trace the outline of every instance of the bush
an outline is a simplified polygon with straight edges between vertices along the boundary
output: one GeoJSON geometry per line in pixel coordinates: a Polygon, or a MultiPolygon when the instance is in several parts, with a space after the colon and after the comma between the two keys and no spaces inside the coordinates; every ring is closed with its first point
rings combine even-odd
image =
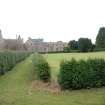
{"type": "Polygon", "coordinates": [[[81,52],[86,52],[91,51],[92,45],[91,39],[85,38],[79,38],[78,41],[78,48],[80,51],[81,52]]]}
{"type": "Polygon", "coordinates": [[[72,61],[63,61],[60,66],[60,71],[58,79],[58,81],[62,89],[74,89],[89,88],[96,87],[105,86],[105,60],[103,59],[89,59],[86,61],[83,60],[77,61],[74,59],[70,60],[72,61]]]}
{"type": "Polygon", "coordinates": [[[96,48],[92,51],[96,52],[105,51],[105,48],[96,48]]]}
{"type": "Polygon", "coordinates": [[[11,70],[17,63],[25,59],[29,54],[30,53],[24,52],[0,52],[0,75],[2,75],[6,73],[6,72],[11,70]]]}
{"type": "Polygon", "coordinates": [[[34,63],[35,68],[37,76],[37,78],[45,82],[50,81],[51,77],[50,69],[49,65],[45,59],[44,58],[44,57],[39,54],[35,54],[34,57],[33,61],[34,63]]]}

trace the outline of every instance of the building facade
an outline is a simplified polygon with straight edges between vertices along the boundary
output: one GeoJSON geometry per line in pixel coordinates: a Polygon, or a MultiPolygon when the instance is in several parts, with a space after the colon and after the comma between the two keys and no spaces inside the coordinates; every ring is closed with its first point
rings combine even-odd
{"type": "Polygon", "coordinates": [[[2,33],[0,29],[0,49],[16,50],[24,50],[38,52],[46,52],[44,53],[51,52],[61,52],[65,49],[63,48],[68,44],[66,43],[61,41],[53,42],[44,42],[44,40],[42,39],[36,39],[28,38],[28,39],[24,44],[22,37],[21,39],[20,35],[15,38],[17,39],[5,39],[2,37],[2,33]]]}
{"type": "Polygon", "coordinates": [[[20,36],[20,35],[15,39],[4,39],[4,47],[5,49],[16,50],[23,50],[23,43],[24,45],[23,40],[20,36]]]}
{"type": "Polygon", "coordinates": [[[0,49],[4,49],[13,50],[23,50],[23,43],[24,45],[23,40],[20,36],[20,34],[17,38],[16,36],[16,39],[5,39],[3,38],[1,30],[0,31],[0,49]]]}
{"type": "Polygon", "coordinates": [[[66,43],[61,41],[53,42],[44,42],[43,39],[34,39],[28,38],[28,39],[25,44],[27,48],[28,51],[43,52],[59,52],[64,50],[64,47],[68,44],[66,43]]]}

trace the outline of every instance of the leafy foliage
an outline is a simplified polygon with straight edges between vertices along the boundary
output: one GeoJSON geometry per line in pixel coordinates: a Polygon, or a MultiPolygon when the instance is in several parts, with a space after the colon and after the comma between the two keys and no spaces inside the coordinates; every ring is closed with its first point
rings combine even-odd
{"type": "Polygon", "coordinates": [[[48,63],[44,58],[44,57],[39,54],[35,54],[33,60],[33,61],[35,68],[37,76],[37,78],[45,82],[50,81],[51,77],[50,68],[48,63]]]}
{"type": "Polygon", "coordinates": [[[96,47],[99,48],[105,48],[105,27],[101,27],[99,30],[98,34],[96,38],[96,47]]]}
{"type": "Polygon", "coordinates": [[[0,52],[0,75],[2,75],[6,73],[6,72],[11,70],[17,63],[25,59],[29,54],[30,53],[22,52],[0,52]]]}
{"type": "Polygon", "coordinates": [[[78,48],[78,42],[74,40],[72,40],[68,43],[68,47],[69,46],[71,50],[77,50],[78,48]]]}
{"type": "Polygon", "coordinates": [[[86,52],[91,51],[92,48],[92,44],[91,39],[85,38],[80,38],[78,41],[78,49],[82,52],[86,52]]]}
{"type": "Polygon", "coordinates": [[[60,67],[60,71],[58,81],[62,89],[76,89],[87,88],[98,87],[105,86],[105,60],[103,59],[89,59],[86,61],[83,60],[77,61],[74,59],[70,60],[72,61],[65,61],[61,63],[60,67]]]}
{"type": "Polygon", "coordinates": [[[70,47],[67,46],[63,48],[63,52],[67,53],[70,52],[70,47]]]}

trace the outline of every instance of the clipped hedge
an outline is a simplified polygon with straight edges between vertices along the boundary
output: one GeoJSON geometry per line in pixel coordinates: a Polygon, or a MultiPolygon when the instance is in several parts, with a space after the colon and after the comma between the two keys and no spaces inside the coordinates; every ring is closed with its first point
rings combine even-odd
{"type": "Polygon", "coordinates": [[[39,79],[45,82],[46,82],[50,81],[51,77],[51,73],[50,68],[48,63],[44,58],[42,55],[38,54],[34,54],[33,62],[34,64],[35,70],[37,75],[37,79],[39,79]]]}
{"type": "Polygon", "coordinates": [[[19,62],[25,59],[29,54],[30,53],[24,52],[0,52],[0,75],[2,75],[9,71],[19,62]]]}
{"type": "Polygon", "coordinates": [[[92,51],[96,52],[105,51],[105,48],[96,48],[92,51]]]}
{"type": "Polygon", "coordinates": [[[60,68],[60,72],[58,77],[58,81],[62,89],[76,89],[89,88],[98,87],[105,86],[105,60],[100,58],[101,59],[89,59],[85,61],[86,60],[81,60],[77,61],[74,59],[73,59],[70,61],[65,61],[61,62],[60,68]]]}

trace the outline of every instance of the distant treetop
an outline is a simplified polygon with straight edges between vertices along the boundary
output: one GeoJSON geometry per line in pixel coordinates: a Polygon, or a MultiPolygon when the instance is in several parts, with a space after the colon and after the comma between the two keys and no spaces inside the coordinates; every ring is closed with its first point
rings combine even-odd
{"type": "Polygon", "coordinates": [[[105,48],[105,27],[101,27],[99,30],[99,31],[96,38],[96,47],[99,48],[105,48]]]}

